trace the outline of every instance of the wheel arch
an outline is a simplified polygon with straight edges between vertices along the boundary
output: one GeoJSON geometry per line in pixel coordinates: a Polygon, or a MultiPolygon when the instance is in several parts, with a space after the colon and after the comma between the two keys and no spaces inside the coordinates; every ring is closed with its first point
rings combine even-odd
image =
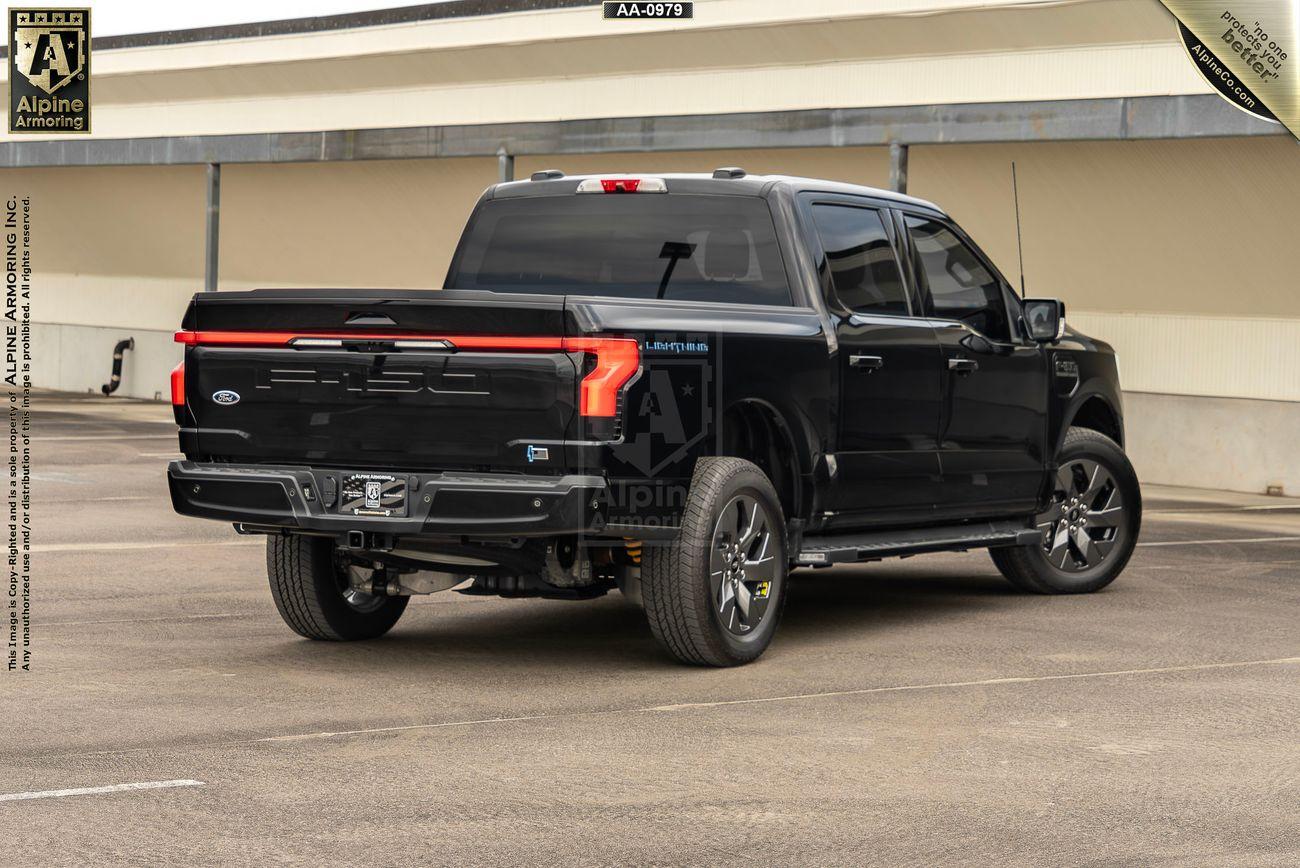
{"type": "Polygon", "coordinates": [[[1114,402],[1100,392],[1091,392],[1077,396],[1070,409],[1065,415],[1063,424],[1056,439],[1056,452],[1060,451],[1070,427],[1088,428],[1108,436],[1123,448],[1124,444],[1124,433],[1122,415],[1114,402]]]}
{"type": "Polygon", "coordinates": [[[804,491],[804,470],[806,449],[801,448],[792,428],[774,405],[762,399],[750,398],[733,402],[723,414],[721,455],[746,459],[758,466],[768,477],[776,491],[787,520],[803,517],[804,507],[808,500],[804,491]]]}

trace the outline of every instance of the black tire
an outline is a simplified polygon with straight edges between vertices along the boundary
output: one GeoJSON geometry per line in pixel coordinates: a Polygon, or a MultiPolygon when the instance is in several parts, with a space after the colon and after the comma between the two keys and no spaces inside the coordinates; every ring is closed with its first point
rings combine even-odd
{"type": "MultiPolygon", "coordinates": [[[[679,661],[693,665],[734,666],[755,660],[769,645],[777,627],[785,599],[788,560],[785,521],[777,494],[767,477],[752,463],[738,458],[704,458],[695,467],[679,533],[670,544],[646,545],[642,559],[642,595],[651,630],[657,641],[679,661]],[[722,588],[723,578],[713,587],[711,563],[715,538],[723,531],[722,511],[726,509],[761,517],[767,532],[756,531],[752,541],[744,544],[743,533],[734,535],[738,546],[750,545],[752,575],[745,572],[745,557],[730,561],[725,575],[732,576],[731,565],[739,564],[734,580],[728,583],[735,593],[722,588]],[[731,592],[731,613],[725,616],[715,601],[731,592]],[[755,611],[753,626],[742,623],[755,611]],[[743,606],[738,590],[744,585],[743,606]],[[756,600],[762,603],[761,611],[754,608],[756,600]]],[[[732,558],[736,555],[718,553],[719,557],[732,558]]]]}
{"type": "Polygon", "coordinates": [[[334,543],[328,538],[293,535],[268,537],[267,566],[271,592],[280,615],[291,629],[310,640],[349,641],[375,638],[384,634],[398,621],[408,603],[407,596],[375,597],[365,595],[359,605],[350,602],[344,594],[348,580],[335,558],[334,543]]]}
{"type": "MultiPolygon", "coordinates": [[[[1142,506],[1140,487],[1133,468],[1120,446],[1107,436],[1091,429],[1069,428],[1057,460],[1062,474],[1068,477],[1073,469],[1098,465],[1113,479],[1113,488],[1104,487],[1090,500],[1087,490],[1076,491],[1084,506],[1094,508],[1094,503],[1118,495],[1118,514],[1113,517],[1114,538],[1084,541],[1090,550],[1100,551],[1099,543],[1110,543],[1107,549],[1094,564],[1078,546],[1068,542],[1077,531],[1070,531],[1068,523],[1075,512],[1070,509],[1069,482],[1058,479],[1058,498],[1064,490],[1066,499],[1056,501],[1037,518],[1045,533],[1043,545],[991,549],[990,554],[999,571],[1017,588],[1026,592],[1046,594],[1069,594],[1094,592],[1107,586],[1121,573],[1133,553],[1140,531],[1142,506]],[[1068,540],[1065,548],[1052,548],[1059,532],[1068,540]],[[1066,568],[1057,566],[1052,553],[1057,551],[1066,568]]],[[[1077,517],[1086,526],[1090,515],[1095,519],[1093,528],[1074,527],[1087,533],[1109,534],[1109,525],[1104,529],[1097,527],[1096,516],[1106,514],[1104,508],[1090,514],[1088,507],[1077,517]]]]}

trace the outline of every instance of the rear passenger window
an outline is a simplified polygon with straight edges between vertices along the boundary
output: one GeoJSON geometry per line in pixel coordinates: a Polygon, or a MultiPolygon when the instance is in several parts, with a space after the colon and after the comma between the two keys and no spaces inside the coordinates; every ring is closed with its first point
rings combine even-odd
{"type": "Polygon", "coordinates": [[[907,297],[892,243],[886,231],[880,212],[872,209],[830,204],[816,204],[811,208],[836,295],[846,307],[856,312],[871,313],[909,314],[907,297]]]}
{"type": "Polygon", "coordinates": [[[931,310],[935,316],[960,321],[990,338],[1001,341],[1010,341],[1010,332],[1006,305],[999,279],[985,267],[979,258],[956,234],[939,222],[909,215],[905,220],[915,248],[920,272],[928,294],[931,310]]]}

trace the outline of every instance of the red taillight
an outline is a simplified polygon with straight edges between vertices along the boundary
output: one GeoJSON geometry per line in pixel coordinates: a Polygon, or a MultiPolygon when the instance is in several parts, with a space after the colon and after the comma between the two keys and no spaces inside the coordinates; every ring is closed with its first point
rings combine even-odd
{"type": "MultiPolygon", "coordinates": [[[[282,332],[182,331],[175,334],[175,340],[188,346],[204,345],[293,347],[295,341],[306,339],[328,340],[419,341],[439,341],[456,350],[558,350],[587,353],[595,356],[595,366],[581,381],[580,412],[582,416],[616,417],[619,391],[639,370],[639,348],[636,340],[627,338],[587,337],[568,338],[524,336],[401,334],[385,334],[346,332],[282,332]]],[[[184,363],[172,373],[173,404],[184,404],[184,363]]]]}
{"type": "Polygon", "coordinates": [[[639,370],[639,347],[634,339],[592,337],[588,338],[566,338],[563,343],[565,351],[579,351],[595,355],[595,367],[581,382],[580,411],[581,416],[610,417],[617,415],[618,397],[620,390],[639,370]]]}
{"type": "Polygon", "coordinates": [[[626,192],[631,193],[636,192],[640,184],[640,179],[630,178],[628,179],[601,179],[600,183],[602,188],[605,193],[616,193],[626,192]]]}
{"type": "Polygon", "coordinates": [[[171,401],[174,407],[179,407],[184,406],[186,401],[185,392],[185,362],[181,361],[171,372],[170,377],[171,401]]]}

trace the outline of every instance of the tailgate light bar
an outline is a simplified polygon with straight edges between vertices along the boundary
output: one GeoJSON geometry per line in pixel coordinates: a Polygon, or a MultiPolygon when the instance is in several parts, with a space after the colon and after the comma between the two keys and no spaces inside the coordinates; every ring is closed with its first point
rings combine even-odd
{"type": "MultiPolygon", "coordinates": [[[[456,350],[543,350],[584,353],[595,357],[594,365],[581,382],[579,411],[582,416],[613,417],[617,415],[619,392],[637,373],[640,367],[639,345],[635,339],[603,337],[550,337],[516,336],[394,334],[331,332],[178,331],[174,340],[187,346],[229,346],[297,348],[342,348],[351,343],[380,343],[398,348],[456,350]]],[[[184,405],[184,361],[171,374],[173,404],[184,405]]]]}
{"type": "Polygon", "coordinates": [[[580,181],[576,193],[667,193],[667,188],[663,179],[657,178],[590,178],[580,181]]]}
{"type": "Polygon", "coordinates": [[[280,332],[258,331],[180,331],[175,333],[175,341],[186,345],[315,348],[341,347],[350,343],[382,343],[411,348],[458,349],[559,349],[560,338],[548,338],[501,336],[463,336],[449,337],[433,334],[350,332],[280,332]]]}

